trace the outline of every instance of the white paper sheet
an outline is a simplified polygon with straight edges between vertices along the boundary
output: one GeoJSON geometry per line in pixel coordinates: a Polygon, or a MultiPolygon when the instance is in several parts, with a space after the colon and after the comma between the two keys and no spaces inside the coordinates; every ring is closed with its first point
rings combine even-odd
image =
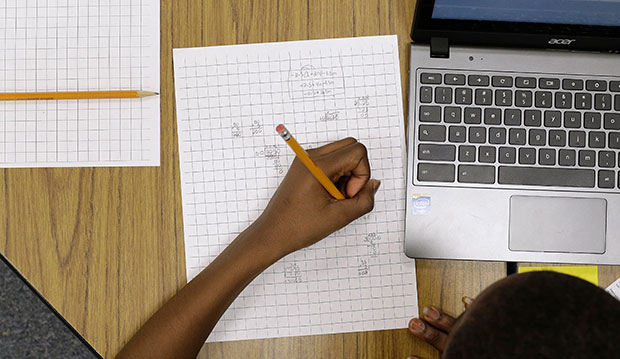
{"type": "Polygon", "coordinates": [[[618,279],[608,287],[607,286],[606,291],[616,298],[616,299],[620,300],[620,279],[618,279]]]}
{"type": "Polygon", "coordinates": [[[275,132],[276,124],[283,123],[306,149],[350,136],[356,137],[368,147],[373,177],[383,181],[376,198],[376,210],[315,245],[284,258],[254,280],[232,305],[215,328],[208,341],[221,341],[401,328],[406,327],[409,319],[418,313],[414,262],[403,255],[404,218],[405,214],[404,125],[397,40],[395,36],[383,36],[174,50],[174,54],[187,272],[189,281],[212,261],[227,245],[261,213],[284,176],[295,155],[275,132]]]}
{"type": "MultiPolygon", "coordinates": [[[[0,92],[30,92],[139,90],[159,92],[160,84],[160,0],[85,1],[79,0],[2,0],[0,4],[0,92]]],[[[0,102],[0,167],[132,166],[159,166],[160,144],[160,103],[159,96],[141,99],[0,102]]]]}

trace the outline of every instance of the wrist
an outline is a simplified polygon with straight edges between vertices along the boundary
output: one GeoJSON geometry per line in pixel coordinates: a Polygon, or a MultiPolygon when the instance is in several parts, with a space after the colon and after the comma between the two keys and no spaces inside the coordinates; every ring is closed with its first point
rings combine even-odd
{"type": "Polygon", "coordinates": [[[238,236],[233,242],[234,245],[245,248],[248,252],[252,254],[251,257],[265,269],[273,264],[289,253],[279,245],[282,241],[278,240],[278,236],[260,217],[238,236]]]}

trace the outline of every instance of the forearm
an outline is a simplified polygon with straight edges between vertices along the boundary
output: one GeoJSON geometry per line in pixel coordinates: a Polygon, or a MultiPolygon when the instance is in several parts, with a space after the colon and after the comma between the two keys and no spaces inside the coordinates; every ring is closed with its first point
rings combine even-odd
{"type": "Polygon", "coordinates": [[[242,290],[259,274],[281,256],[268,247],[267,234],[253,225],[237,237],[212,263],[159,310],[128,343],[117,358],[195,358],[201,347],[219,319],[242,290]]]}

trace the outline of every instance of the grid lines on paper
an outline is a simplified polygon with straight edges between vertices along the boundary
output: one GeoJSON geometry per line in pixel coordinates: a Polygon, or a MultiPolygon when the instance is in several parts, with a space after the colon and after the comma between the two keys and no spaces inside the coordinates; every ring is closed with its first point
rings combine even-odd
{"type": "Polygon", "coordinates": [[[402,123],[394,48],[390,46],[366,49],[355,47],[258,53],[251,52],[225,56],[175,56],[175,74],[176,78],[188,280],[207,265],[244,229],[259,216],[285,174],[294,156],[274,130],[277,123],[284,123],[304,146],[315,147],[352,135],[367,145],[374,178],[383,179],[382,188],[377,195],[374,211],[315,245],[284,258],[258,277],[241,294],[215,327],[209,341],[246,339],[292,335],[306,335],[359,330],[361,323],[373,330],[402,327],[406,317],[416,310],[407,299],[415,294],[412,262],[403,256],[404,208],[404,184],[402,123]]]}
{"type": "MultiPolygon", "coordinates": [[[[4,50],[0,60],[0,92],[40,92],[130,90],[159,90],[159,68],[149,65],[154,56],[159,56],[159,0],[97,1],[59,0],[5,0],[0,5],[0,47],[4,50]]],[[[0,167],[15,167],[146,164],[159,164],[159,98],[147,99],[0,102],[0,167]]]]}

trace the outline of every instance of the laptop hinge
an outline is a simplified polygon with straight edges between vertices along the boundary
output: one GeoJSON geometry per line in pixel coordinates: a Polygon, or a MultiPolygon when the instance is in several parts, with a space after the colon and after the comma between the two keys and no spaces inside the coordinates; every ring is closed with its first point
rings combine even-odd
{"type": "Polygon", "coordinates": [[[440,37],[432,37],[430,43],[430,54],[431,58],[449,58],[449,43],[448,38],[440,37]]]}

